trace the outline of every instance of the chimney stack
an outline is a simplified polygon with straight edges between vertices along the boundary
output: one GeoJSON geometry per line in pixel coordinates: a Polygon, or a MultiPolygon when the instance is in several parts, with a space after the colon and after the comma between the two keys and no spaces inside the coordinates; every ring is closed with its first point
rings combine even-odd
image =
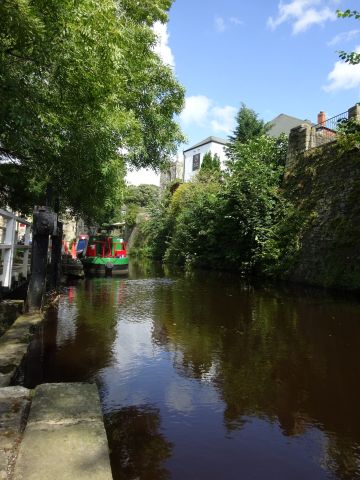
{"type": "Polygon", "coordinates": [[[318,116],[317,120],[318,124],[324,124],[326,121],[326,116],[325,112],[321,111],[320,111],[318,115],[318,116]]]}

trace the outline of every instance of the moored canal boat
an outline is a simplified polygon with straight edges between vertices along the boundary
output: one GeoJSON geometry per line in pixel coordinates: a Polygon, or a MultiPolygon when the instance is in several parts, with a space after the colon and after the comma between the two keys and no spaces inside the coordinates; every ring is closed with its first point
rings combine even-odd
{"type": "Polygon", "coordinates": [[[83,265],[85,275],[100,275],[123,274],[128,274],[128,258],[126,248],[126,242],[120,237],[103,234],[91,236],[88,239],[84,238],[83,241],[88,243],[83,245],[82,253],[80,257],[83,265]]]}

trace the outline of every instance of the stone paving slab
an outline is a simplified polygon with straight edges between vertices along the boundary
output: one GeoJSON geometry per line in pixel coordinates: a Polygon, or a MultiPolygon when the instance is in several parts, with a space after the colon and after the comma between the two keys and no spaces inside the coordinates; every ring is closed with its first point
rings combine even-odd
{"type": "Polygon", "coordinates": [[[104,427],[97,388],[95,384],[65,383],[63,384],[44,384],[36,387],[28,421],[16,464],[14,476],[14,480],[112,480],[107,439],[104,427]]]}
{"type": "Polygon", "coordinates": [[[53,384],[43,384],[36,387],[32,408],[29,417],[27,427],[42,428],[42,423],[55,425],[70,424],[82,422],[89,422],[93,421],[102,423],[103,421],[98,391],[95,384],[77,383],[57,383],[53,384]]]}
{"type": "Polygon", "coordinates": [[[7,480],[12,471],[17,453],[19,443],[21,439],[31,399],[31,391],[23,387],[17,386],[12,387],[0,388],[0,480],[7,480]]]}
{"type": "Polygon", "coordinates": [[[15,372],[20,365],[27,351],[29,343],[33,334],[35,327],[43,321],[43,314],[36,314],[34,315],[21,315],[5,333],[0,339],[0,387],[5,387],[9,385],[15,372]]]}

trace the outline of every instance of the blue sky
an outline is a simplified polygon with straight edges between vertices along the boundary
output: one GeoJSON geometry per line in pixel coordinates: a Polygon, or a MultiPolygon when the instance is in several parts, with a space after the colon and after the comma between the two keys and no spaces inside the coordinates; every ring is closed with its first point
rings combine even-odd
{"type": "MultiPolygon", "coordinates": [[[[360,9],[360,0],[260,0],[245,1],[237,0],[176,0],[170,10],[169,22],[166,26],[158,25],[154,28],[159,36],[158,52],[167,63],[171,63],[178,79],[186,88],[186,106],[179,119],[190,146],[210,135],[226,138],[234,129],[234,118],[242,102],[257,112],[266,122],[281,113],[315,121],[320,110],[325,111],[328,118],[346,110],[360,100],[360,66],[349,66],[339,60],[337,50],[360,50],[360,20],[336,18],[336,9],[360,9]]],[[[149,173],[134,173],[131,181],[136,183],[143,181],[154,181],[149,173]]]]}

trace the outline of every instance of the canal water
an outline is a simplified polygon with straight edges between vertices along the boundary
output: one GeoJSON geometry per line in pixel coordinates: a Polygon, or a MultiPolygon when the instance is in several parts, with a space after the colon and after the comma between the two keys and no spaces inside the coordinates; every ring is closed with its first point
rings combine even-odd
{"type": "Polygon", "coordinates": [[[309,289],[301,290],[249,285],[236,276],[216,273],[173,274],[149,265],[142,266],[132,265],[129,277],[85,279],[66,288],[57,307],[48,312],[47,319],[32,345],[23,380],[29,388],[44,382],[95,381],[99,388],[111,454],[111,463],[115,480],[211,479],[280,480],[360,479],[360,303],[355,299],[309,289]]]}

